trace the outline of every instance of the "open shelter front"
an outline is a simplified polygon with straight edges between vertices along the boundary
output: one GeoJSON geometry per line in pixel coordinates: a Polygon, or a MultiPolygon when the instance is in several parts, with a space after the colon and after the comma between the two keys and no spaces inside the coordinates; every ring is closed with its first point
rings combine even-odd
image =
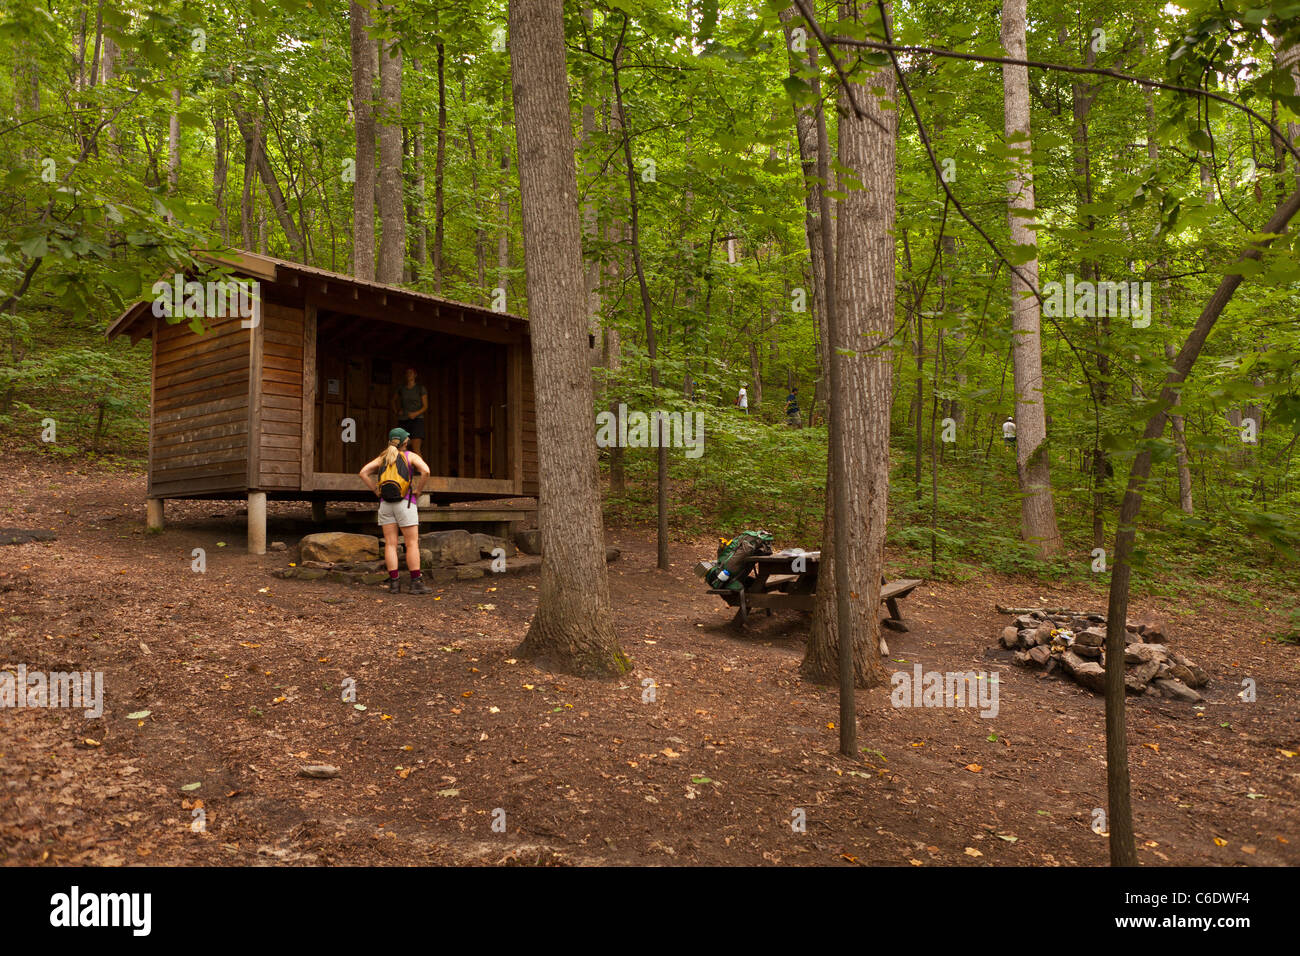
{"type": "Polygon", "coordinates": [[[388,431],[397,424],[392,402],[409,366],[429,392],[422,453],[432,472],[423,489],[434,503],[537,496],[537,443],[528,323],[518,316],[245,252],[215,263],[230,269],[235,280],[252,285],[257,306],[251,318],[211,306],[211,293],[202,312],[171,321],[150,301],[137,302],[109,327],[108,337],[128,333],[133,343],[148,337],[153,343],[148,480],[149,524],[161,528],[166,498],[248,499],[250,551],[265,551],[265,499],[310,500],[321,515],[325,500],[374,500],[357,472],[386,446],[388,431]]]}

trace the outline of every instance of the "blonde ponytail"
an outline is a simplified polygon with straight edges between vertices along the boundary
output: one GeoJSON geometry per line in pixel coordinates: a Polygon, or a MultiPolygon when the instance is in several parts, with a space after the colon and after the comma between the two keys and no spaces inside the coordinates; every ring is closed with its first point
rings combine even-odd
{"type": "Polygon", "coordinates": [[[401,445],[401,441],[397,439],[390,439],[389,443],[383,453],[383,461],[382,468],[386,468],[391,465],[397,460],[398,454],[398,449],[401,445]]]}

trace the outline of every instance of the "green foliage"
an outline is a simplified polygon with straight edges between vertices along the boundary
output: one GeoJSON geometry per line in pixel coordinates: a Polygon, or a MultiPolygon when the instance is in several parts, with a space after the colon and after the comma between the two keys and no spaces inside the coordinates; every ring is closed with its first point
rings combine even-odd
{"type": "MultiPolygon", "coordinates": [[[[1129,468],[1142,450],[1155,461],[1140,520],[1139,587],[1183,593],[1223,575],[1266,586],[1294,575],[1300,552],[1300,495],[1292,466],[1300,434],[1300,229],[1280,238],[1256,263],[1237,256],[1295,181],[1296,157],[1278,152],[1260,117],[1283,126],[1300,118],[1300,98],[1273,50],[1300,40],[1296,0],[1198,1],[1162,6],[1091,0],[1081,8],[1033,7],[1028,40],[1031,57],[1195,86],[1214,76],[1214,93],[1250,107],[1257,117],[1211,99],[1092,75],[1033,69],[1030,75],[1035,248],[1010,243],[1005,186],[1017,150],[1004,137],[1002,73],[998,66],[916,54],[904,58],[905,75],[934,152],[934,163],[900,93],[896,188],[897,331],[886,347],[894,368],[889,546],[918,574],[964,578],[978,568],[1103,584],[1088,568],[1096,526],[1109,550],[1129,468]],[[1041,287],[1074,279],[1151,283],[1149,324],[1064,310],[1043,315],[1042,353],[1053,493],[1065,550],[1045,565],[1022,544],[1015,469],[999,427],[1013,406],[1008,268],[940,188],[943,182],[1007,260],[1024,264],[1035,254],[1041,287]],[[1235,273],[1244,279],[1172,409],[1184,426],[1194,514],[1179,509],[1180,448],[1171,431],[1141,439],[1176,353],[1221,279],[1235,273]],[[938,437],[951,418],[955,441],[938,437]]],[[[198,253],[247,243],[273,256],[298,257],[246,156],[236,109],[262,125],[268,157],[310,264],[348,272],[352,258],[352,184],[344,174],[355,153],[347,3],[136,0],[104,5],[101,41],[83,3],[0,3],[0,430],[49,454],[142,450],[148,397],[147,350],[102,340],[104,327],[169,269],[199,270],[198,253]],[[168,182],[168,132],[173,113],[179,130],[179,181],[168,182]],[[90,62],[111,43],[118,52],[112,78],[92,75],[90,62]],[[59,425],[53,448],[38,441],[44,418],[59,425]]],[[[670,451],[672,526],[683,535],[760,525],[806,547],[820,539],[826,472],[825,400],[795,108],[834,102],[837,81],[822,55],[819,74],[788,52],[778,3],[601,0],[565,7],[584,249],[596,280],[591,312],[611,371],[598,372],[596,412],[614,405],[704,413],[705,454],[670,451]],[[652,391],[646,324],[631,256],[629,171],[637,186],[639,247],[654,326],[660,387],[652,391]],[[804,429],[783,424],[789,385],[798,388],[804,429]],[[752,414],[743,417],[731,403],[741,383],[748,386],[752,414]],[[615,116],[615,50],[624,112],[615,116]]],[[[402,45],[402,108],[383,114],[403,125],[410,285],[483,304],[501,284],[510,311],[526,312],[508,54],[494,47],[506,20],[506,2],[398,0],[376,32],[402,45]],[[440,52],[445,108],[442,274],[433,269],[440,52]]],[[[923,0],[893,9],[898,41],[999,57],[998,19],[923,0]]],[[[624,520],[653,520],[654,450],[626,449],[627,490],[608,504],[624,520]]],[[[821,6],[832,33],[881,37],[873,8],[862,24],[840,24],[821,6]]],[[[856,188],[830,156],[832,196],[856,188]]],[[[825,110],[832,145],[840,114],[825,110]]],[[[857,68],[883,64],[873,52],[857,68]]]]}

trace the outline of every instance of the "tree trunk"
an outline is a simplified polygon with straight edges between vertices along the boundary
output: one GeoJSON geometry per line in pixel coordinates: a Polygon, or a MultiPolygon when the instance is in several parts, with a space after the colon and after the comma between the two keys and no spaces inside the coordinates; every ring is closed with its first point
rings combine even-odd
{"type": "MultiPolygon", "coordinates": [[[[380,227],[380,241],[376,277],[379,282],[395,284],[402,282],[404,275],[406,240],[405,204],[403,200],[402,109],[402,54],[396,36],[382,41],[379,53],[380,102],[378,132],[379,153],[378,196],[380,227]]],[[[391,18],[392,7],[386,5],[382,9],[386,18],[391,18]]]]}
{"type": "MultiPolygon", "coordinates": [[[[1176,458],[1178,475],[1180,508],[1186,515],[1192,515],[1194,511],[1192,493],[1192,485],[1185,431],[1185,421],[1183,416],[1171,414],[1170,421],[1175,442],[1176,458]]],[[[1165,357],[1172,362],[1176,355],[1175,347],[1170,343],[1165,343],[1165,357]]]]}
{"type": "MultiPolygon", "coordinates": [[[[613,318],[604,329],[602,362],[610,374],[609,382],[614,380],[613,374],[621,368],[621,343],[620,332],[613,318]]],[[[623,496],[626,492],[625,449],[616,443],[610,449],[609,475],[611,496],[623,496]]],[[[623,228],[622,220],[616,216],[611,216],[606,226],[606,242],[612,247],[621,249],[623,228]]],[[[610,258],[607,268],[608,281],[611,288],[618,288],[623,269],[621,255],[610,258]]],[[[610,412],[617,416],[617,401],[610,399],[608,405],[610,412]]]]}
{"type": "MultiPolygon", "coordinates": [[[[851,649],[853,683],[865,687],[881,685],[888,679],[881,661],[879,600],[883,568],[889,469],[889,433],[892,392],[892,356],[886,344],[893,331],[895,300],[895,140],[899,114],[880,105],[894,100],[896,80],[890,67],[873,70],[866,64],[848,62],[845,69],[858,78],[853,95],[867,116],[857,117],[842,89],[839,100],[838,165],[864,188],[847,190],[838,203],[833,255],[826,258],[827,271],[834,279],[834,292],[826,297],[830,337],[832,461],[827,513],[814,616],[800,673],[807,679],[822,683],[841,682],[846,671],[839,653],[842,638],[851,649]],[[883,97],[872,96],[871,87],[883,88],[883,97]]],[[[819,162],[824,171],[827,164],[825,137],[819,134],[819,162]]],[[[840,6],[857,19],[856,3],[840,6]]],[[[823,204],[823,222],[830,214],[823,204]]]]}
{"type": "MultiPolygon", "coordinates": [[[[255,120],[251,119],[238,104],[232,103],[232,109],[246,144],[246,156],[250,156],[266,190],[268,198],[284,233],[293,248],[297,261],[306,261],[305,243],[302,235],[289,212],[287,203],[266,154],[265,139],[260,116],[255,120]]],[[[259,244],[262,252],[266,251],[265,228],[259,244]]]]}
{"type": "Polygon", "coordinates": [[[447,121],[445,75],[445,53],[443,43],[437,43],[438,107],[438,129],[435,159],[435,208],[434,212],[435,220],[433,252],[434,284],[436,292],[442,292],[444,277],[444,265],[443,260],[445,191],[444,187],[447,121]]]}
{"type": "MultiPolygon", "coordinates": [[[[580,153],[584,175],[589,181],[586,185],[589,198],[582,204],[583,235],[589,245],[594,245],[599,235],[599,224],[595,202],[590,197],[600,172],[599,166],[591,157],[591,140],[596,131],[595,98],[595,78],[589,73],[583,76],[582,91],[580,153]]],[[[601,339],[601,296],[600,292],[601,264],[598,255],[588,253],[584,258],[584,281],[586,293],[589,330],[598,343],[601,339]]],[[[583,3],[582,18],[590,25],[593,19],[590,5],[583,3]]],[[[590,353],[592,366],[599,364],[602,355],[593,348],[590,353]]]]}
{"type": "MultiPolygon", "coordinates": [[[[818,382],[829,368],[830,359],[822,303],[826,282],[824,253],[821,241],[822,233],[819,220],[821,185],[817,180],[819,164],[817,131],[819,122],[823,122],[820,76],[815,43],[808,39],[806,67],[814,72],[808,81],[813,89],[814,105],[796,105],[794,109],[796,130],[805,185],[805,234],[810,256],[813,288],[808,293],[808,308],[813,313],[819,333],[817,342],[820,371],[818,382]]],[[[796,10],[787,6],[780,14],[787,46],[790,74],[794,76],[806,66],[791,47],[793,26],[796,10]]],[[[809,412],[810,423],[819,396],[815,393],[809,412]]]]}
{"type": "MultiPolygon", "coordinates": [[[[1194,514],[1189,458],[1186,441],[1184,416],[1171,414],[1171,426],[1174,435],[1179,486],[1179,499],[1181,511],[1189,515],[1194,514]]],[[[1145,91],[1147,126],[1148,158],[1154,170],[1159,158],[1159,148],[1156,136],[1157,125],[1154,104],[1154,91],[1149,88],[1145,91]]],[[[1168,291],[1168,280],[1162,278],[1160,284],[1161,291],[1159,309],[1161,320],[1169,314],[1168,291]]],[[[1157,259],[1157,269],[1162,277],[1168,273],[1167,260],[1162,250],[1157,259]]],[[[1164,349],[1166,358],[1172,361],[1177,351],[1171,343],[1166,343],[1164,349]]]]}
{"type": "MultiPolygon", "coordinates": [[[[1038,281],[1037,256],[1018,266],[1011,276],[1015,406],[1017,470],[1021,496],[1022,538],[1035,544],[1039,557],[1047,558],[1060,550],[1062,543],[1055,516],[1050,477],[1050,456],[1047,444],[1040,336],[1040,306],[1034,295],[1038,281]]],[[[1034,193],[1032,163],[1030,157],[1030,108],[1027,67],[1004,64],[1005,131],[1008,148],[1021,155],[1008,182],[1008,218],[1012,245],[1037,247],[1033,227],[1034,193]]],[[[1001,42],[1009,58],[1026,59],[1026,0],[1002,0],[1001,42]]]]}
{"type": "MultiPolygon", "coordinates": [[[[1111,865],[1136,866],[1138,862],[1133,828],[1127,745],[1123,657],[1124,653],[1132,556],[1136,540],[1136,522],[1152,462],[1151,442],[1162,435],[1169,408],[1177,407],[1179,390],[1203,348],[1210,332],[1242,281],[1243,275],[1240,270],[1226,273],[1205,306],[1175,359],[1160,397],[1159,409],[1149,420],[1142,436],[1144,443],[1134,460],[1119,515],[1113,555],[1107,617],[1105,694],[1107,769],[1111,865]]],[[[1300,207],[1300,189],[1288,196],[1257,234],[1265,238],[1250,243],[1239,259],[1258,261],[1275,236],[1282,234],[1300,207]]]]}
{"type": "Polygon", "coordinates": [[[562,0],[511,0],[509,7],[510,54],[516,121],[525,268],[535,380],[538,433],[547,439],[539,444],[539,518],[543,554],[537,610],[517,653],[549,669],[592,676],[625,674],[631,666],[618,644],[609,595],[592,423],[593,393],[586,353],[587,330],[573,132],[570,119],[562,0]]]}
{"type": "MultiPolygon", "coordinates": [[[[412,132],[412,174],[414,179],[412,195],[411,212],[408,218],[408,236],[413,235],[409,269],[412,282],[416,280],[423,271],[429,254],[428,243],[426,181],[424,161],[424,135],[425,125],[421,117],[412,132]]],[[[420,60],[412,58],[412,70],[418,85],[420,74],[420,60]]]]}
{"type": "Polygon", "coordinates": [[[228,121],[222,106],[218,105],[214,118],[214,147],[215,153],[213,177],[214,206],[217,210],[218,227],[223,243],[229,245],[229,219],[226,208],[226,193],[228,178],[229,156],[229,144],[228,121]]]}
{"type": "MultiPolygon", "coordinates": [[[[480,291],[480,298],[487,293],[486,272],[487,240],[479,188],[477,155],[472,125],[467,115],[465,126],[467,148],[470,160],[471,190],[473,198],[476,225],[475,230],[475,255],[477,286],[480,291]]],[[[462,73],[461,83],[462,103],[467,106],[468,102],[465,80],[462,73]]]]}
{"type": "Polygon", "coordinates": [[[243,176],[240,211],[241,242],[244,249],[251,251],[255,250],[256,236],[256,199],[255,186],[257,159],[261,135],[260,116],[254,122],[254,127],[250,134],[241,127],[241,134],[244,145],[243,176]]]}
{"type": "MultiPolygon", "coordinates": [[[[615,96],[615,107],[623,134],[622,142],[629,196],[631,250],[634,270],[637,278],[645,327],[653,399],[657,401],[660,385],[660,374],[658,365],[656,332],[652,306],[641,256],[637,176],[630,147],[630,134],[627,128],[620,79],[620,53],[617,49],[612,58],[612,80],[615,96]]],[[[656,451],[657,527],[657,566],[661,571],[669,568],[667,509],[667,448],[660,431],[656,451]]],[[[661,422],[653,422],[652,429],[659,429],[661,422]]],[[[624,13],[624,27],[628,18],[624,13]]]]}
{"type": "Polygon", "coordinates": [[[510,209],[509,196],[511,152],[509,136],[510,116],[509,87],[503,89],[502,102],[502,117],[500,163],[500,176],[498,186],[498,207],[499,227],[497,249],[497,265],[498,287],[508,291],[510,209]]]}
{"type": "MultiPolygon", "coordinates": [[[[181,100],[181,90],[177,87],[172,90],[172,101],[173,109],[169,117],[167,177],[169,196],[175,196],[178,190],[181,162],[180,130],[179,111],[181,100]]],[[[173,217],[169,212],[166,220],[171,221],[173,217]]]]}
{"type": "Polygon", "coordinates": [[[370,19],[367,6],[357,0],[349,0],[351,41],[352,97],[355,132],[355,161],[353,191],[353,253],[352,272],[355,277],[366,280],[375,280],[375,223],[374,218],[376,133],[374,109],[375,83],[378,70],[376,45],[370,33],[370,19]]]}

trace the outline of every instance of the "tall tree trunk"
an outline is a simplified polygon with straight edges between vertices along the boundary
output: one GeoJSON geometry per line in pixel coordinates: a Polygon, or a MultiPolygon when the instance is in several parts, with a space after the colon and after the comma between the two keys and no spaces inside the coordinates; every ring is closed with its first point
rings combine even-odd
{"type": "Polygon", "coordinates": [[[241,244],[243,249],[254,252],[256,248],[256,199],[255,184],[257,173],[257,153],[260,148],[261,127],[260,116],[254,121],[254,128],[250,136],[241,126],[241,135],[244,143],[243,180],[240,209],[241,244]]]}
{"type": "MultiPolygon", "coordinates": [[[[181,90],[177,87],[172,90],[172,101],[173,109],[169,117],[168,152],[167,170],[168,196],[174,196],[178,193],[181,162],[180,128],[179,111],[181,100],[181,90]]],[[[169,212],[167,216],[168,221],[172,221],[173,216],[169,212]]]]}
{"type": "MultiPolygon", "coordinates": [[[[1295,95],[1300,95],[1300,43],[1294,43],[1277,51],[1280,41],[1275,41],[1276,58],[1280,67],[1290,73],[1292,81],[1292,89],[1295,95]]],[[[1300,137],[1300,124],[1293,119],[1288,121],[1287,133],[1290,142],[1294,147],[1300,137]]],[[[1300,163],[1292,158],[1293,173],[1296,185],[1300,187],[1300,163]]]]}
{"type": "MultiPolygon", "coordinates": [[[[1187,515],[1194,514],[1189,458],[1185,432],[1185,420],[1183,416],[1170,413],[1170,421],[1175,442],[1176,460],[1178,476],[1180,509],[1187,515]]],[[[1164,351],[1167,359],[1171,361],[1176,357],[1176,350],[1172,343],[1166,343],[1164,351]]]]}
{"type": "MultiPolygon", "coordinates": [[[[837,235],[825,268],[835,282],[825,301],[829,323],[831,464],[828,504],[815,608],[801,672],[810,681],[841,684],[841,723],[847,731],[851,716],[844,713],[847,675],[859,687],[877,686],[887,681],[880,654],[879,600],[883,568],[889,467],[889,433],[893,367],[887,343],[893,329],[895,302],[895,154],[898,113],[881,105],[894,100],[896,81],[891,68],[875,69],[850,57],[845,69],[858,80],[853,84],[854,98],[867,116],[857,117],[844,90],[840,90],[837,166],[864,188],[841,190],[836,216],[837,235]],[[839,656],[842,645],[851,649],[852,670],[845,668],[848,656],[839,656]],[[881,98],[871,94],[872,87],[883,89],[881,98]]],[[[819,130],[819,161],[823,181],[828,181],[826,138],[819,130]]],[[[841,3],[842,14],[857,20],[858,3],[841,3]]],[[[829,230],[829,213],[823,192],[823,238],[829,230]]]]}
{"type": "MultiPolygon", "coordinates": [[[[380,227],[380,242],[376,274],[377,281],[394,284],[402,282],[404,275],[406,240],[405,204],[403,200],[402,107],[402,54],[397,38],[393,36],[382,41],[379,54],[380,101],[378,135],[379,148],[378,195],[380,227]]],[[[387,4],[382,9],[386,18],[391,18],[393,8],[387,4]]],[[[385,26],[391,31],[393,26],[391,20],[385,26]]]]}
{"type": "Polygon", "coordinates": [[[509,7],[509,45],[515,107],[525,268],[535,380],[538,433],[547,437],[539,446],[539,518],[543,554],[537,610],[517,653],[547,668],[586,675],[622,675],[631,665],[618,645],[609,595],[592,423],[593,392],[587,358],[585,300],[573,133],[570,118],[562,0],[511,0],[509,7]]]}
{"type": "MultiPolygon", "coordinates": [[[[284,196],[274,172],[270,165],[265,148],[265,136],[259,114],[256,120],[250,118],[238,104],[232,102],[232,111],[246,143],[246,156],[251,158],[266,190],[270,204],[285,235],[293,249],[293,254],[300,263],[306,260],[305,241],[290,213],[284,196]]],[[[259,244],[262,253],[266,251],[265,234],[259,244]]]]}
{"type": "MultiPolygon", "coordinates": [[[[600,169],[592,157],[592,138],[596,132],[595,93],[595,78],[590,72],[583,76],[582,91],[580,153],[584,175],[589,181],[586,185],[587,198],[582,205],[583,234],[588,246],[594,246],[599,235],[599,224],[595,202],[591,197],[600,169]]],[[[600,257],[593,253],[584,255],[584,281],[587,298],[587,309],[589,328],[597,343],[601,338],[601,308],[600,282],[602,273],[600,257]]],[[[590,4],[584,3],[582,9],[583,20],[590,26],[593,20],[590,4]]],[[[593,367],[601,362],[601,353],[592,348],[590,356],[593,367]]]]}
{"type": "MultiPolygon", "coordinates": [[[[614,381],[614,374],[621,369],[622,361],[620,330],[612,317],[604,329],[602,363],[610,374],[609,381],[614,381]]],[[[626,492],[625,449],[616,442],[610,449],[610,494],[616,496],[623,496],[626,492]]],[[[621,250],[623,245],[624,222],[620,216],[611,215],[606,226],[606,242],[612,248],[621,250]]],[[[623,267],[621,254],[610,258],[607,267],[607,280],[611,288],[619,288],[623,267]]],[[[607,403],[610,411],[617,416],[617,401],[611,398],[607,403]]]]}
{"type": "MultiPolygon", "coordinates": [[[[656,332],[652,306],[641,256],[637,176],[632,154],[622,96],[620,77],[620,50],[616,50],[612,58],[612,80],[615,96],[615,106],[622,132],[622,142],[629,196],[631,249],[633,266],[637,279],[645,327],[653,401],[658,399],[660,385],[660,373],[658,365],[656,332]]],[[[669,568],[667,510],[667,447],[661,430],[658,437],[656,452],[657,528],[657,566],[661,571],[669,568]]],[[[658,428],[664,423],[655,421],[651,428],[658,428]]],[[[627,25],[627,15],[624,13],[624,31],[627,25]]]]}
{"type": "Polygon", "coordinates": [[[355,144],[353,196],[353,248],[352,271],[355,277],[366,280],[375,280],[375,240],[376,132],[374,106],[376,77],[378,72],[377,48],[370,32],[371,24],[367,6],[358,0],[349,0],[352,79],[352,100],[355,134],[355,144]]]}
{"type": "MultiPolygon", "coordinates": [[[[1170,421],[1175,441],[1176,461],[1178,476],[1180,509],[1189,516],[1194,513],[1189,457],[1186,440],[1184,416],[1171,414],[1170,421]]],[[[1159,159],[1159,148],[1156,136],[1156,117],[1154,105],[1154,91],[1149,88],[1145,91],[1147,126],[1148,158],[1154,170],[1159,159]]],[[[1163,278],[1160,283],[1159,313],[1162,321],[1169,312],[1169,281],[1163,278]]],[[[1160,276],[1165,276],[1168,272],[1167,260],[1162,249],[1156,263],[1160,276]]],[[[1164,349],[1166,358],[1171,361],[1175,358],[1176,350],[1172,343],[1166,342],[1164,349]]]]}
{"type": "Polygon", "coordinates": [[[438,101],[438,129],[435,158],[435,190],[434,211],[435,221],[433,251],[434,285],[437,292],[442,292],[444,277],[443,251],[444,247],[445,163],[447,115],[446,109],[445,54],[443,42],[436,45],[437,55],[438,101]]]}
{"type": "MultiPolygon", "coordinates": [[[[1119,514],[1111,567],[1112,571],[1107,614],[1105,696],[1107,771],[1111,865],[1135,867],[1138,863],[1132,817],[1126,726],[1124,655],[1132,556],[1136,541],[1136,523],[1152,462],[1151,443],[1163,434],[1168,410],[1178,404],[1180,387],[1189,374],[1218,319],[1242,282],[1244,270],[1234,269],[1225,274],[1198,317],[1167,376],[1156,413],[1149,420],[1142,436],[1143,442],[1134,460],[1119,514]]],[[[1238,261],[1259,260],[1276,235],[1282,235],[1300,208],[1300,189],[1290,194],[1256,235],[1264,237],[1250,242],[1238,261]]]]}
{"type": "Polygon", "coordinates": [[[509,135],[510,115],[509,86],[503,87],[502,102],[502,127],[500,133],[500,177],[498,183],[498,208],[499,226],[497,252],[497,267],[498,287],[508,291],[510,209],[509,196],[511,152],[509,135]]]}
{"type": "Polygon", "coordinates": [[[226,192],[228,179],[229,157],[229,142],[228,121],[223,106],[218,105],[213,121],[214,127],[214,148],[215,152],[213,178],[214,207],[217,209],[218,227],[223,243],[229,245],[229,218],[226,207],[226,192]]]}
{"type": "MultiPolygon", "coordinates": [[[[1021,501],[1022,537],[1034,544],[1040,557],[1049,557],[1059,551],[1062,543],[1055,516],[1050,476],[1050,456],[1046,441],[1045,401],[1040,336],[1040,306],[1034,295],[1038,282],[1037,255],[1011,273],[1014,380],[1016,396],[1017,467],[1021,501]]],[[[1004,63],[1002,67],[1005,105],[1005,131],[1008,148],[1019,156],[1008,184],[1008,218],[1012,245],[1037,247],[1033,228],[1034,192],[1032,162],[1030,158],[1030,108],[1027,67],[1004,63]]],[[[1026,59],[1026,0],[1002,0],[1001,43],[1010,58],[1026,59]]]]}
{"type": "MultiPolygon", "coordinates": [[[[412,134],[413,149],[412,159],[414,186],[411,206],[412,210],[408,223],[408,236],[413,236],[413,247],[411,251],[409,270],[412,282],[422,273],[429,253],[428,242],[426,180],[424,161],[424,135],[425,125],[422,118],[416,124],[412,134]]],[[[420,60],[412,59],[412,70],[419,83],[420,60]]]]}
{"type": "MultiPolygon", "coordinates": [[[[821,184],[817,180],[819,164],[817,131],[819,122],[824,122],[819,69],[815,44],[806,37],[808,30],[804,28],[806,47],[806,60],[801,60],[799,52],[792,48],[794,23],[797,13],[794,7],[786,7],[780,14],[786,41],[790,76],[797,76],[802,70],[811,70],[813,74],[807,81],[812,88],[812,105],[796,104],[794,108],[796,132],[805,185],[805,234],[811,262],[812,288],[808,295],[808,307],[814,315],[819,332],[818,339],[819,381],[829,368],[829,353],[822,304],[825,287],[825,260],[821,240],[822,232],[819,221],[821,184]]],[[[818,399],[815,393],[810,415],[818,399]]]]}
{"type": "MultiPolygon", "coordinates": [[[[481,298],[487,294],[486,273],[487,242],[482,203],[479,191],[478,168],[477,155],[472,124],[467,116],[465,124],[467,148],[470,160],[471,189],[475,214],[475,254],[477,285],[481,298]]],[[[461,79],[462,104],[468,105],[466,85],[463,73],[461,79]]]]}
{"type": "MultiPolygon", "coordinates": [[[[1104,546],[1105,483],[1109,465],[1106,452],[1101,442],[1101,416],[1109,401],[1109,386],[1111,371],[1109,340],[1110,330],[1110,316],[1102,314],[1093,318],[1093,335],[1097,345],[1095,351],[1097,375],[1090,383],[1094,408],[1094,441],[1091,453],[1093,494],[1092,499],[1092,544],[1095,549],[1104,546]]],[[[1073,140],[1072,149],[1078,209],[1087,209],[1093,201],[1093,194],[1089,115],[1096,100],[1098,87],[1075,79],[1071,84],[1071,107],[1073,123],[1073,140]]],[[[1097,262],[1088,256],[1092,241],[1084,239],[1084,252],[1079,264],[1080,278],[1085,281],[1097,281],[1100,277],[1097,262]]],[[[1095,216],[1090,212],[1079,212],[1078,229],[1086,237],[1095,229],[1095,216]]],[[[1091,68],[1096,65],[1096,53],[1090,38],[1084,40],[1084,66],[1091,68]]],[[[1063,27],[1061,31],[1062,46],[1068,42],[1071,32],[1063,27]]],[[[1101,29],[1101,20],[1097,19],[1092,22],[1093,28],[1101,29]]]]}

